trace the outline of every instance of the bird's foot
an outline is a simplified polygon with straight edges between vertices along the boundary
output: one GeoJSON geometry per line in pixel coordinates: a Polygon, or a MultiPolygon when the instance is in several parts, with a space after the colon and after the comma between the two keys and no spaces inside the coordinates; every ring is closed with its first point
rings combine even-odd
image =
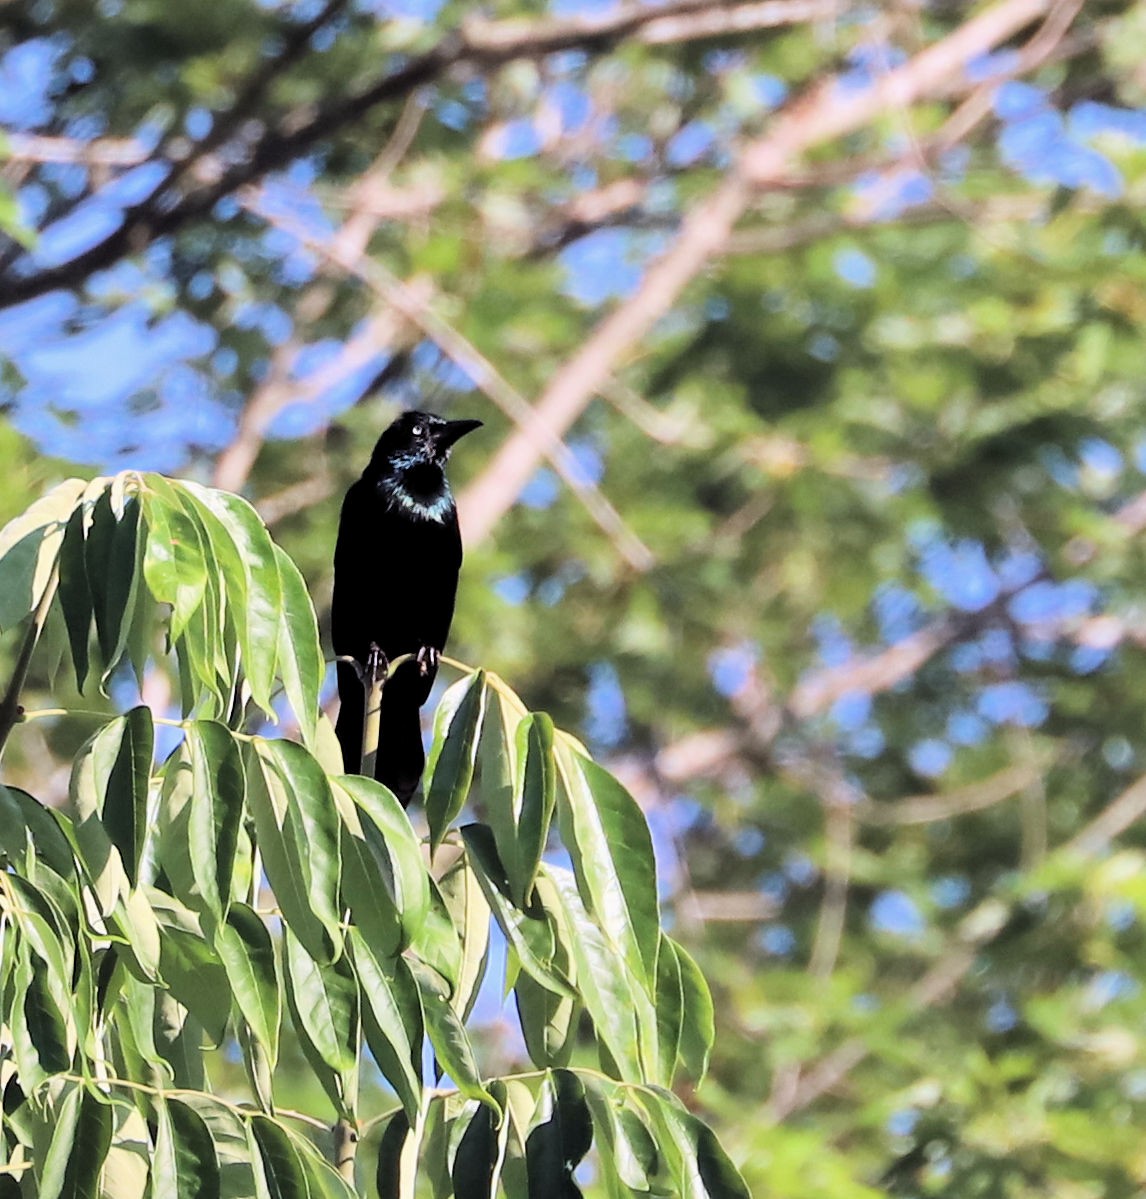
{"type": "Polygon", "coordinates": [[[389,661],[386,655],[377,644],[372,642],[367,657],[364,671],[366,684],[370,685],[385,680],[389,672],[389,661]]]}
{"type": "Polygon", "coordinates": [[[437,648],[430,645],[423,645],[419,650],[416,657],[420,675],[425,678],[432,670],[436,671],[440,661],[440,652],[437,648]]]}

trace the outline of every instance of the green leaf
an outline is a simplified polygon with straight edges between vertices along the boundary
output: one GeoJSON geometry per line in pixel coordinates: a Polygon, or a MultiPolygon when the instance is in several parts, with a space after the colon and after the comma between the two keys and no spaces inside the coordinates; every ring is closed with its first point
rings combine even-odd
{"type": "Polygon", "coordinates": [[[527,1139],[526,1150],[530,1196],[578,1197],[582,1193],[573,1181],[573,1172],[592,1145],[592,1122],[582,1083],[573,1072],[566,1070],[549,1071],[541,1086],[532,1127],[527,1139]]]}
{"type": "Polygon", "coordinates": [[[583,900],[598,920],[608,939],[617,946],[634,976],[651,992],[656,978],[656,958],[660,933],[653,850],[648,825],[638,805],[616,779],[590,759],[575,751],[563,735],[557,742],[556,759],[562,783],[562,836],[573,862],[574,870],[583,900]]]}
{"type": "Polygon", "coordinates": [[[40,1173],[39,1199],[96,1199],[99,1195],[99,1177],[110,1147],[113,1127],[113,1113],[110,1105],[85,1086],[76,1086],[64,1099],[53,1128],[40,1173]]]}
{"type": "Polygon", "coordinates": [[[77,682],[77,689],[82,693],[89,669],[89,646],[94,610],[85,561],[86,513],[81,505],[73,510],[67,524],[59,556],[60,575],[58,596],[66,624],[77,682]]]}
{"type": "Polygon", "coordinates": [[[206,595],[208,568],[201,533],[195,520],[185,511],[169,481],[158,475],[143,475],[143,485],[140,495],[147,532],[143,566],[144,578],[155,600],[172,605],[170,636],[173,643],[182,637],[192,616],[196,612],[206,595]]]}
{"type": "Polygon", "coordinates": [[[312,1199],[306,1170],[297,1150],[284,1128],[269,1116],[257,1115],[250,1120],[248,1127],[252,1151],[262,1166],[262,1179],[256,1169],[256,1179],[263,1183],[257,1188],[261,1199],[312,1199]]]}
{"type": "Polygon", "coordinates": [[[196,721],[186,729],[186,751],[192,767],[192,785],[187,827],[192,871],[201,900],[217,921],[224,921],[231,898],[232,877],[245,800],[245,779],[241,754],[234,738],[226,726],[214,721],[196,721]]]}
{"type": "Polygon", "coordinates": [[[106,778],[103,806],[101,814],[104,827],[119,852],[130,882],[136,884],[147,828],[147,802],[154,744],[154,732],[150,709],[140,704],[98,734],[93,749],[101,779],[106,778]],[[107,765],[106,776],[101,770],[107,765]]]}
{"type": "Polygon", "coordinates": [[[518,907],[524,909],[528,904],[539,864],[546,845],[556,799],[556,774],[554,762],[554,730],[552,720],[542,712],[526,717],[518,729],[518,761],[524,761],[518,822],[517,851],[511,864],[506,862],[513,901],[518,907]]]}
{"type": "Polygon", "coordinates": [[[652,1181],[658,1172],[659,1157],[655,1141],[644,1122],[642,1115],[625,1101],[626,1090],[590,1076],[584,1076],[585,1098],[593,1118],[598,1152],[604,1168],[611,1171],[623,1186],[641,1194],[652,1190],[652,1181]]]}
{"type": "Polygon", "coordinates": [[[495,1175],[499,1162],[499,1143],[495,1128],[495,1116],[492,1108],[484,1104],[477,1104],[465,1113],[464,1129],[457,1144],[450,1173],[455,1199],[488,1199],[495,1194],[495,1175]]]}
{"type": "Polygon", "coordinates": [[[446,988],[435,973],[421,962],[411,958],[409,962],[421,996],[426,1028],[440,1066],[465,1096],[486,1103],[499,1110],[495,1099],[482,1082],[475,1055],[464,1026],[451,1006],[446,988]]]}
{"type": "Polygon", "coordinates": [[[101,688],[105,685],[124,654],[134,614],[145,547],[144,529],[140,522],[141,506],[135,496],[123,497],[118,475],[110,488],[102,493],[93,508],[84,548],[85,567],[92,604],[97,639],[103,664],[101,688]]]}
{"type": "Polygon", "coordinates": [[[38,607],[55,569],[67,525],[74,509],[87,485],[82,479],[68,479],[57,486],[0,530],[0,630],[8,631],[38,607]]]}
{"type": "Polygon", "coordinates": [[[136,1103],[123,1097],[113,1096],[111,1102],[114,1123],[111,1144],[101,1173],[99,1192],[101,1196],[113,1196],[117,1199],[144,1199],[147,1192],[151,1148],[147,1124],[136,1103]]]}
{"type": "Polygon", "coordinates": [[[255,738],[247,747],[247,800],[254,819],[266,874],[288,925],[315,960],[332,961],[341,951],[339,816],[326,774],[305,749],[296,743],[255,738]]]}
{"type": "Polygon", "coordinates": [[[207,1124],[193,1108],[175,1098],[156,1096],[153,1103],[156,1124],[155,1147],[152,1159],[151,1186],[152,1199],[221,1199],[220,1168],[214,1142],[207,1124]]]}
{"type": "Polygon", "coordinates": [[[428,883],[429,901],[422,928],[412,942],[409,949],[446,981],[452,993],[457,991],[462,972],[463,948],[450,912],[438,886],[430,879],[428,883]]]}
{"type": "Polygon", "coordinates": [[[76,1032],[69,1019],[69,1010],[61,1006],[53,994],[40,959],[33,953],[29,944],[17,942],[15,967],[12,973],[13,999],[10,1010],[18,1067],[30,1090],[48,1075],[64,1072],[70,1068],[76,1048],[76,1032]]]}
{"type": "Polygon", "coordinates": [[[658,1057],[660,1072],[657,1081],[666,1086],[671,1086],[676,1067],[682,1032],[684,998],[681,977],[681,968],[675,953],[672,941],[662,933],[660,950],[658,957],[656,987],[656,1007],[658,1034],[658,1057]]]}
{"type": "Polygon", "coordinates": [[[510,860],[516,861],[520,804],[519,769],[517,732],[524,719],[500,689],[489,684],[487,675],[486,704],[479,741],[478,758],[480,773],[480,812],[493,830],[500,858],[508,870],[510,860]]]}
{"type": "Polygon", "coordinates": [[[424,1029],[422,1005],[419,989],[406,960],[400,956],[387,959],[378,957],[357,929],[351,928],[348,938],[364,1004],[362,1011],[366,1041],[379,1069],[394,1089],[410,1119],[416,1121],[422,1098],[421,1064],[424,1029]]]}
{"type": "Polygon", "coordinates": [[[236,612],[245,676],[250,687],[252,699],[268,714],[273,714],[272,693],[278,659],[279,629],[282,620],[283,592],[277,553],[266,527],[252,506],[237,495],[184,482],[183,487],[216,516],[231,542],[242,573],[242,589],[228,587],[228,603],[236,612]]]}
{"type": "Polygon", "coordinates": [[[697,963],[680,944],[666,937],[672,946],[680,971],[683,1006],[683,1016],[680,1029],[679,1054],[681,1064],[691,1080],[698,1085],[702,1081],[707,1071],[709,1057],[715,1038],[715,1016],[712,996],[706,981],[697,963]]]}
{"type": "Polygon", "coordinates": [[[560,995],[574,998],[574,991],[555,966],[555,942],[552,928],[541,905],[536,903],[530,912],[521,911],[509,900],[509,883],[498,856],[492,832],[486,825],[468,824],[460,830],[468,855],[487,900],[502,931],[515,950],[523,968],[541,985],[560,995]]]}
{"type": "Polygon", "coordinates": [[[489,953],[491,912],[476,875],[464,856],[440,879],[440,889],[455,927],[459,932],[462,949],[458,977],[451,996],[451,1004],[464,1024],[468,1020],[485,974],[489,953]]]}
{"type": "Polygon", "coordinates": [[[331,963],[319,963],[312,958],[288,927],[283,937],[286,972],[286,988],[294,1024],[313,1069],[340,1113],[353,1114],[357,1100],[357,1076],[360,1021],[358,985],[346,955],[331,963]]]}
{"type": "Polygon", "coordinates": [[[554,923],[558,935],[569,940],[563,947],[574,963],[578,992],[593,1022],[598,1039],[607,1051],[608,1059],[602,1066],[628,1081],[642,1081],[647,1077],[644,1061],[649,1049],[642,1053],[642,1042],[651,1039],[655,1050],[656,1025],[655,1012],[638,980],[634,979],[625,962],[584,907],[573,878],[566,870],[543,864],[537,878],[537,895],[547,909],[560,909],[562,917],[554,923]]]}
{"type": "MultiPolygon", "coordinates": [[[[542,1068],[568,1065],[576,1042],[577,1016],[581,1009],[579,1003],[570,996],[557,994],[552,990],[537,983],[529,974],[521,972],[514,982],[515,1001],[527,1050],[534,1065],[542,1068]]],[[[567,961],[564,947],[560,946],[555,963],[565,974],[571,972],[571,962],[567,961]]]]}
{"type": "Polygon", "coordinates": [[[630,1092],[661,1132],[658,1141],[661,1152],[667,1159],[680,1196],[684,1199],[751,1199],[748,1188],[709,1127],[685,1109],[675,1095],[661,1088],[639,1087],[630,1092]]]}
{"type": "Polygon", "coordinates": [[[80,856],[106,916],[112,909],[118,896],[125,894],[130,882],[135,879],[146,830],[146,805],[150,776],[153,735],[150,710],[142,705],[106,725],[81,748],[72,770],[69,793],[74,813],[73,830],[80,856]]]}
{"type": "Polygon", "coordinates": [[[193,1014],[215,1046],[222,1042],[230,1012],[232,999],[228,972],[215,949],[206,940],[201,929],[199,916],[172,897],[151,888],[147,894],[161,930],[159,967],[161,976],[178,1002],[193,1014]]]}
{"type": "Polygon", "coordinates": [[[281,1018],[281,996],[275,964],[273,943],[263,920],[247,905],[235,901],[228,913],[225,923],[214,928],[213,942],[239,1009],[255,1036],[266,1052],[272,1070],[277,1062],[279,1029],[281,1018]]]}
{"type": "Polygon", "coordinates": [[[9,873],[0,884],[0,893],[6,891],[11,901],[7,911],[22,936],[24,942],[40,962],[35,968],[37,982],[47,986],[53,1004],[65,1024],[69,1023],[73,1002],[73,974],[75,962],[75,945],[71,930],[52,902],[25,879],[9,873]]]}
{"type": "Polygon", "coordinates": [[[414,1163],[408,1161],[407,1146],[410,1140],[411,1126],[407,1113],[401,1109],[389,1119],[380,1140],[375,1179],[379,1199],[404,1199],[410,1188],[403,1186],[404,1165],[408,1174],[413,1175],[414,1163]]]}
{"type": "Polygon", "coordinates": [[[275,556],[278,568],[282,593],[281,618],[278,628],[276,651],[277,662],[285,693],[297,720],[304,740],[309,745],[316,735],[316,722],[319,709],[319,692],[324,674],[324,665],[313,607],[306,584],[294,562],[276,545],[275,556]]]}
{"type": "Polygon", "coordinates": [[[452,685],[443,696],[435,715],[433,744],[427,768],[429,779],[425,807],[430,833],[431,852],[436,850],[446,832],[463,807],[472,781],[485,698],[484,672],[479,670],[452,685]]]}
{"type": "Polygon", "coordinates": [[[18,868],[29,879],[33,878],[37,861],[41,862],[63,879],[71,879],[75,873],[75,864],[70,842],[60,826],[66,817],[42,804],[32,796],[16,787],[6,787],[0,784],[0,852],[6,854],[11,862],[24,864],[18,868]]]}
{"type": "Polygon", "coordinates": [[[330,782],[340,819],[342,872],[342,900],[366,938],[383,956],[401,952],[424,923],[429,901],[429,883],[418,842],[406,815],[397,801],[383,786],[360,776],[346,776],[330,782]]]}

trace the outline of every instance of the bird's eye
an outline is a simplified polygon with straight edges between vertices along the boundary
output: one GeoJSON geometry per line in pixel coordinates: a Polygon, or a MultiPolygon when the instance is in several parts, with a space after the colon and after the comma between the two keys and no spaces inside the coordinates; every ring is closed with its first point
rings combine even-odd
{"type": "Polygon", "coordinates": [[[419,424],[415,424],[412,429],[412,435],[418,436],[422,434],[423,430],[422,426],[419,424]]]}

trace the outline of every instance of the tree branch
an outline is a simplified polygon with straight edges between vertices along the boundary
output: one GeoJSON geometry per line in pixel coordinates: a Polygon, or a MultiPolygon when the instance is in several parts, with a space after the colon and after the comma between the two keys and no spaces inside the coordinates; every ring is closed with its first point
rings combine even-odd
{"type": "MultiPolygon", "coordinates": [[[[170,170],[145,199],[125,210],[120,226],[79,255],[59,265],[30,270],[24,258],[0,277],[0,308],[21,303],[58,288],[79,286],[94,272],[209,213],[214,205],[343,129],[361,121],[376,108],[406,98],[461,65],[490,70],[522,57],[542,57],[562,50],[603,48],[655,21],[708,9],[712,0],[683,0],[665,5],[623,6],[602,14],[526,21],[490,21],[472,17],[423,54],[408,60],[365,87],[320,105],[297,109],[220,159],[217,173],[182,192],[180,187],[210,153],[242,134],[246,115],[284,61],[293,61],[306,46],[316,22],[324,23],[343,7],[345,0],[330,0],[317,17],[297,32],[278,57],[255,73],[230,110],[216,115],[214,128],[182,157],[166,159],[170,170]]],[[[792,21],[804,20],[809,0],[775,0],[777,25],[786,6],[792,21]]]]}
{"type": "Polygon", "coordinates": [[[734,227],[761,187],[778,184],[807,149],[861,128],[889,109],[965,87],[952,77],[973,58],[994,48],[1050,9],[1049,0],[1003,0],[857,94],[842,86],[838,76],[780,112],[767,135],[748,145],[725,180],[687,216],[673,245],[649,268],[637,290],[598,325],[593,334],[555,376],[520,429],[508,438],[481,476],[463,492],[458,506],[466,514],[471,540],[484,538],[514,501],[539,464],[538,448],[548,436],[563,437],[633,348],[671,308],[685,288],[726,248],[734,227]]]}

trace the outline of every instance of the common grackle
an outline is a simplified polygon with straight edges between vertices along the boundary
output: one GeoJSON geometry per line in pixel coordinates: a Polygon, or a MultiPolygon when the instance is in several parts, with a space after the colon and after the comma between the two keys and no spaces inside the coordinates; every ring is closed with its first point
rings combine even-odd
{"type": "MultiPolygon", "coordinates": [[[[417,789],[424,766],[419,711],[429,695],[452,619],[462,551],[456,508],[444,471],[451,450],[458,439],[483,423],[476,420],[447,420],[431,414],[411,410],[402,414],[383,433],[361,478],[349,488],[343,503],[335,552],[331,636],[336,654],[351,656],[366,669],[374,652],[390,660],[409,653],[418,657],[399,666],[385,682],[375,774],[406,806],[417,789]]],[[[338,663],[338,686],[341,705],[336,727],[347,772],[360,772],[365,695],[358,673],[352,663],[338,663]]]]}

